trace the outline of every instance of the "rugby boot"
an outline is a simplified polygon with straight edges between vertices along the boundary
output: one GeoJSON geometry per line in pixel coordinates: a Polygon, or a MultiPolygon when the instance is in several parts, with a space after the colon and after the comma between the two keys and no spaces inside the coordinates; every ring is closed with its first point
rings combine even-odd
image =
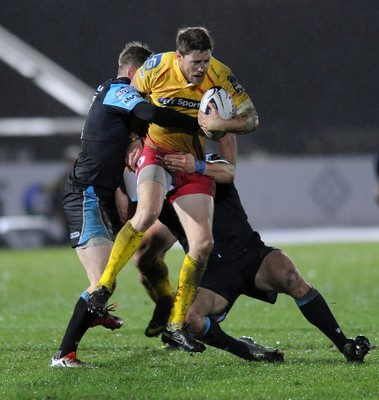
{"type": "Polygon", "coordinates": [[[52,367],[73,368],[80,368],[84,367],[89,368],[97,368],[94,366],[92,366],[85,363],[76,358],[76,352],[72,352],[63,357],[59,358],[52,357],[50,365],[52,367]]]}
{"type": "Polygon", "coordinates": [[[162,333],[166,338],[170,339],[171,342],[175,342],[179,348],[187,352],[192,353],[203,352],[206,348],[204,344],[194,339],[193,338],[187,328],[187,326],[184,326],[180,329],[170,329],[166,328],[162,333]]]}
{"type": "Polygon", "coordinates": [[[364,362],[364,357],[369,353],[371,346],[368,338],[364,336],[359,335],[354,339],[349,339],[347,343],[343,346],[343,352],[348,362],[364,362]]]}
{"type": "Polygon", "coordinates": [[[245,336],[238,338],[237,340],[246,344],[249,349],[251,355],[251,359],[248,361],[257,361],[278,362],[284,362],[284,353],[277,349],[270,347],[258,344],[259,343],[254,342],[252,338],[245,336]]]}

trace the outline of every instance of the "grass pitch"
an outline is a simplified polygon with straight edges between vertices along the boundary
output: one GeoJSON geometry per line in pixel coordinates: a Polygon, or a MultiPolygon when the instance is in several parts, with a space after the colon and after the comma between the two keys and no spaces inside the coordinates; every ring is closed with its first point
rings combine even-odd
{"type": "MultiPolygon", "coordinates": [[[[113,300],[120,303],[116,313],[125,320],[123,329],[112,332],[99,327],[89,330],[83,339],[77,356],[87,363],[97,365],[97,369],[54,369],[49,367],[50,358],[56,352],[78,296],[87,287],[87,279],[74,251],[68,248],[54,248],[35,250],[0,250],[0,355],[0,399],[14,399],[150,399],[379,399],[378,313],[379,305],[379,245],[375,243],[319,245],[281,246],[295,262],[306,280],[322,293],[347,336],[354,337],[359,333],[368,336],[372,345],[372,351],[363,364],[348,363],[323,334],[305,320],[292,299],[282,294],[274,306],[244,297],[239,299],[226,320],[222,324],[223,329],[235,336],[247,335],[264,344],[282,348],[285,353],[285,362],[280,364],[249,363],[230,354],[210,347],[203,353],[192,356],[183,352],[167,352],[161,348],[159,339],[147,339],[143,332],[151,316],[153,305],[138,282],[135,268],[129,264],[119,275],[119,284],[113,300]]],[[[169,253],[168,262],[175,284],[183,256],[182,250],[174,250],[169,253]]]]}

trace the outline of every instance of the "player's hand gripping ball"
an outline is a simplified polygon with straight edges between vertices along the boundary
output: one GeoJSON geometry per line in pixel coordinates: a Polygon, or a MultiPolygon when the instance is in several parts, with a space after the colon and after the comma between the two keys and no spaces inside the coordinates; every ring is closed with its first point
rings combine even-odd
{"type": "MultiPolygon", "coordinates": [[[[200,105],[200,110],[206,114],[210,114],[211,110],[208,103],[212,103],[216,108],[221,118],[225,119],[229,119],[235,117],[235,108],[234,103],[231,97],[227,91],[223,87],[215,86],[206,91],[201,100],[200,105]]],[[[205,135],[210,139],[215,139],[217,140],[223,137],[227,132],[218,132],[204,131],[205,135]]]]}

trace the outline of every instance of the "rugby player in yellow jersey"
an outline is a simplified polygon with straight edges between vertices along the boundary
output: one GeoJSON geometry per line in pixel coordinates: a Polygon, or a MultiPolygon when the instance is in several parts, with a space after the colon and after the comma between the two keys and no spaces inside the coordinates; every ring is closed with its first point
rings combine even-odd
{"type": "MultiPolygon", "coordinates": [[[[205,161],[204,136],[190,135],[180,131],[151,124],[149,128],[142,153],[137,164],[137,187],[138,203],[135,215],[126,223],[117,236],[106,268],[88,302],[88,310],[102,314],[106,312],[106,304],[112,293],[112,289],[117,275],[138,248],[147,229],[154,224],[160,214],[166,195],[178,216],[187,237],[189,249],[184,259],[179,278],[178,287],[165,334],[178,343],[188,352],[200,352],[204,350],[204,346],[189,336],[184,325],[185,317],[206,267],[208,258],[213,246],[212,228],[213,212],[213,200],[215,185],[211,177],[204,175],[206,165],[205,161]],[[196,173],[191,174],[171,171],[165,161],[165,156],[183,152],[193,154],[197,161],[196,173]]],[[[203,27],[188,27],[179,29],[176,40],[177,51],[158,54],[150,57],[134,76],[132,83],[141,93],[148,94],[152,103],[158,106],[171,108],[191,116],[197,116],[201,99],[206,90],[214,86],[220,86],[226,89],[232,97],[236,108],[236,116],[229,120],[222,120],[214,108],[210,116],[200,115],[199,120],[200,125],[208,130],[242,133],[254,131],[258,125],[258,117],[251,99],[232,73],[231,69],[212,57],[213,41],[208,30],[203,27]]],[[[168,284],[160,290],[172,294],[172,287],[168,284]]]]}

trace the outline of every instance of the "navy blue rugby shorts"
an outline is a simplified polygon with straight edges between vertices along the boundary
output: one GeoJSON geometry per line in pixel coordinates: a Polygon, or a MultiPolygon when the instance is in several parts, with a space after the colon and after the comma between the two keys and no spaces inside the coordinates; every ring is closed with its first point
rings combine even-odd
{"type": "Polygon", "coordinates": [[[83,245],[91,239],[101,237],[114,241],[115,236],[121,228],[122,224],[120,220],[114,197],[97,194],[93,186],[83,188],[67,184],[66,187],[66,193],[62,201],[63,208],[69,227],[71,245],[73,248],[83,245]]]}
{"type": "Polygon", "coordinates": [[[251,241],[252,243],[230,255],[224,256],[220,258],[216,256],[209,259],[208,265],[201,282],[199,286],[210,290],[224,297],[230,303],[224,312],[223,319],[240,295],[245,295],[272,304],[276,303],[277,294],[264,292],[256,288],[254,283],[256,275],[265,256],[276,248],[267,246],[262,242],[251,241]]]}

